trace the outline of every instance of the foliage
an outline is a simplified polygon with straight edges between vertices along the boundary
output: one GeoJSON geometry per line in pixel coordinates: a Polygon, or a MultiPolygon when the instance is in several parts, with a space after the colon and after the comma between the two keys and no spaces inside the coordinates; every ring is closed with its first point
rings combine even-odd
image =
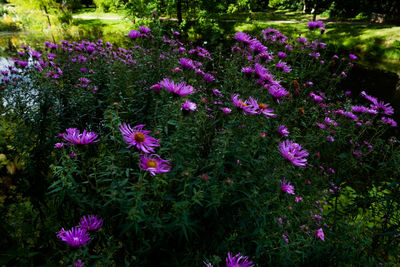
{"type": "Polygon", "coordinates": [[[125,48],[103,41],[46,43],[46,48],[36,52],[24,46],[12,66],[2,72],[0,96],[4,103],[0,108],[1,209],[2,231],[5,235],[0,244],[6,247],[4,265],[42,265],[47,264],[70,265],[80,259],[87,265],[122,266],[201,266],[204,261],[220,264],[228,251],[248,255],[258,266],[367,264],[375,265],[384,260],[397,264],[399,224],[397,207],[399,202],[399,141],[390,136],[390,121],[382,120],[382,116],[390,118],[392,114],[391,106],[377,100],[365,93],[362,98],[337,91],[337,85],[355,62],[346,55],[335,56],[328,51],[320,40],[320,31],[308,32],[308,40],[295,36],[287,37],[275,30],[267,29],[258,37],[237,33],[235,41],[211,53],[203,47],[185,43],[182,33],[161,28],[153,22],[150,33],[144,26],[128,35],[132,38],[125,48]],[[139,162],[145,153],[130,143],[144,139],[134,137],[124,139],[119,127],[124,123],[134,126],[145,124],[144,129],[161,144],[153,151],[168,161],[170,171],[153,175],[139,162]],[[88,245],[78,249],[70,248],[55,236],[61,228],[70,229],[86,214],[96,214],[104,219],[104,224],[88,245]],[[305,168],[293,164],[293,156],[278,149],[285,140],[292,140],[309,152],[305,168]],[[97,133],[99,142],[87,143],[66,141],[66,130],[70,127],[97,133]],[[164,78],[192,86],[196,93],[179,96],[164,78]],[[195,110],[184,110],[182,103],[189,100],[196,104],[195,110]],[[355,103],[364,106],[367,111],[355,113],[355,103]],[[290,133],[277,132],[284,124],[290,133]],[[284,178],[294,188],[282,187],[284,178]],[[321,230],[325,233],[325,238],[315,234],[321,230]]]}

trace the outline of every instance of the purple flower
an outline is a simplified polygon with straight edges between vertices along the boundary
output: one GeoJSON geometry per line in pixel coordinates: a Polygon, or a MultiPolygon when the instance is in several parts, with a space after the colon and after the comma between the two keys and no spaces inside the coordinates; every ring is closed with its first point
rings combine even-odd
{"type": "Polygon", "coordinates": [[[253,267],[254,265],[251,260],[250,262],[248,259],[248,257],[244,256],[243,257],[240,253],[234,256],[231,255],[229,251],[227,258],[226,259],[226,263],[227,267],[253,267]]]}
{"type": "Polygon", "coordinates": [[[182,82],[175,84],[174,81],[170,81],[168,78],[164,78],[159,84],[161,86],[179,96],[184,96],[189,94],[193,94],[195,91],[195,90],[192,86],[188,85],[187,86],[185,82],[182,82]]]}
{"type": "Polygon", "coordinates": [[[93,215],[88,215],[86,216],[88,217],[84,216],[80,219],[79,227],[88,231],[94,231],[98,230],[102,227],[103,223],[103,219],[101,217],[100,220],[97,216],[93,215]]]}
{"type": "Polygon", "coordinates": [[[242,70],[243,73],[247,75],[249,75],[253,73],[254,71],[252,67],[243,67],[242,70]]]}
{"type": "Polygon", "coordinates": [[[326,138],[328,142],[334,142],[334,138],[331,136],[327,136],[326,138]]]}
{"type": "Polygon", "coordinates": [[[203,75],[204,80],[208,83],[215,81],[215,77],[212,75],[208,73],[207,73],[203,75]]]}
{"type": "Polygon", "coordinates": [[[257,114],[257,107],[255,107],[248,102],[247,100],[243,101],[244,100],[237,98],[240,96],[237,94],[233,94],[231,97],[232,100],[235,106],[242,111],[244,115],[251,114],[257,114]]]}
{"type": "Polygon", "coordinates": [[[275,111],[272,109],[267,109],[268,105],[263,103],[259,103],[256,101],[258,100],[251,97],[250,96],[249,101],[251,106],[255,107],[259,115],[260,114],[264,114],[267,118],[272,117],[276,117],[276,114],[272,113],[275,111]]]}
{"type": "Polygon", "coordinates": [[[132,39],[135,39],[139,37],[140,36],[140,32],[136,30],[132,30],[128,33],[128,37],[132,39]]]}
{"type": "Polygon", "coordinates": [[[382,122],[385,122],[383,123],[388,124],[392,126],[393,127],[397,127],[397,122],[390,118],[384,117],[381,118],[382,122]]]}
{"type": "Polygon", "coordinates": [[[286,235],[284,234],[282,234],[282,237],[286,243],[289,243],[289,241],[286,235]]]}
{"type": "Polygon", "coordinates": [[[195,111],[197,110],[197,106],[196,103],[192,102],[188,100],[187,101],[181,104],[181,110],[186,111],[195,111]]]}
{"type": "Polygon", "coordinates": [[[291,71],[291,67],[286,64],[288,63],[280,61],[276,64],[276,68],[281,69],[286,73],[289,73],[291,71]]]}
{"type": "Polygon", "coordinates": [[[161,159],[159,155],[153,154],[150,155],[146,154],[140,156],[141,161],[140,164],[140,168],[150,172],[152,176],[156,175],[158,173],[166,173],[170,171],[171,166],[164,164],[169,162],[169,160],[165,160],[161,159]]]}
{"type": "Polygon", "coordinates": [[[145,26],[139,26],[139,31],[146,34],[150,32],[151,31],[150,28],[149,28],[145,26]]]}
{"type": "Polygon", "coordinates": [[[319,229],[315,231],[315,236],[316,238],[321,240],[324,241],[325,241],[324,238],[324,233],[322,228],[319,229]]]}
{"type": "Polygon", "coordinates": [[[227,107],[224,107],[220,109],[226,114],[230,114],[231,113],[231,109],[227,107]]]}
{"type": "Polygon", "coordinates": [[[289,94],[289,92],[284,89],[279,83],[276,83],[271,85],[266,85],[263,87],[268,88],[269,92],[273,97],[278,99],[285,96],[289,94]]]}
{"type": "Polygon", "coordinates": [[[296,40],[300,43],[304,43],[308,40],[304,37],[300,37],[296,40]]]}
{"type": "Polygon", "coordinates": [[[235,38],[238,42],[239,41],[246,43],[250,43],[251,39],[251,36],[243,32],[237,32],[235,35],[234,40],[235,38]]]}
{"type": "Polygon", "coordinates": [[[286,181],[285,178],[282,180],[280,180],[281,184],[281,191],[285,193],[294,195],[295,194],[294,190],[294,186],[291,185],[290,182],[286,181]]]}
{"type": "Polygon", "coordinates": [[[286,58],[287,56],[288,55],[284,52],[281,52],[281,51],[277,53],[277,56],[280,58],[286,58]]]}
{"type": "Polygon", "coordinates": [[[319,29],[323,29],[325,28],[325,24],[321,21],[312,21],[310,22],[309,22],[307,26],[310,30],[319,29]]]}
{"type": "Polygon", "coordinates": [[[367,95],[365,91],[362,91],[361,94],[363,97],[375,104],[378,102],[378,99],[374,97],[368,95],[368,93],[367,95]]]}
{"type": "Polygon", "coordinates": [[[301,167],[305,167],[307,163],[307,159],[305,157],[309,155],[309,154],[306,150],[302,150],[302,146],[301,145],[290,140],[286,140],[279,145],[279,150],[285,158],[291,162],[295,165],[301,167]]]}
{"type": "Polygon", "coordinates": [[[356,60],[359,58],[357,56],[353,54],[349,54],[350,61],[351,60],[356,60]]]}
{"type": "Polygon", "coordinates": [[[393,107],[391,107],[389,103],[385,103],[382,101],[376,101],[375,103],[370,105],[372,109],[373,109],[386,115],[390,115],[394,114],[394,110],[393,107]]]}
{"type": "Polygon", "coordinates": [[[87,132],[85,129],[81,135],[80,131],[76,128],[68,128],[70,129],[66,129],[67,134],[62,134],[62,136],[69,146],[70,145],[83,145],[98,142],[98,136],[96,133],[92,132],[87,132]]]}
{"type": "Polygon", "coordinates": [[[179,61],[180,65],[184,68],[189,69],[194,69],[196,67],[191,59],[184,58],[180,58],[179,61]]]}
{"type": "Polygon", "coordinates": [[[266,52],[267,48],[258,40],[256,39],[252,39],[249,44],[249,48],[254,51],[259,53],[263,53],[266,52]]]}
{"type": "Polygon", "coordinates": [[[302,197],[298,195],[298,196],[295,197],[295,202],[297,203],[304,200],[303,199],[302,197]]]}
{"type": "Polygon", "coordinates": [[[83,267],[83,264],[80,258],[79,260],[78,260],[74,263],[74,267],[83,267]]]}
{"type": "Polygon", "coordinates": [[[59,149],[63,147],[65,145],[62,143],[56,143],[54,147],[54,148],[59,149]]]}
{"type": "Polygon", "coordinates": [[[323,98],[321,96],[317,95],[313,92],[311,91],[309,95],[309,96],[313,98],[315,102],[319,102],[323,101],[323,98]]]}
{"type": "Polygon", "coordinates": [[[278,133],[282,136],[286,136],[286,137],[288,136],[290,132],[289,131],[285,125],[280,125],[278,129],[278,133]]]}
{"type": "Polygon", "coordinates": [[[73,227],[71,230],[67,231],[63,230],[65,229],[63,228],[57,233],[57,237],[59,237],[62,241],[66,242],[69,246],[74,247],[81,247],[85,245],[90,241],[90,237],[89,234],[86,229],[84,229],[77,227],[73,227]]]}
{"type": "Polygon", "coordinates": [[[140,125],[138,125],[132,128],[129,124],[123,123],[119,128],[124,137],[124,141],[130,145],[126,148],[129,148],[135,146],[140,150],[146,153],[154,152],[154,147],[159,147],[159,141],[152,137],[147,134],[151,132],[152,131],[149,131],[143,130],[144,124],[140,125]]]}
{"type": "Polygon", "coordinates": [[[218,97],[222,97],[222,95],[221,91],[220,91],[217,89],[213,89],[212,91],[214,95],[218,97]]]}

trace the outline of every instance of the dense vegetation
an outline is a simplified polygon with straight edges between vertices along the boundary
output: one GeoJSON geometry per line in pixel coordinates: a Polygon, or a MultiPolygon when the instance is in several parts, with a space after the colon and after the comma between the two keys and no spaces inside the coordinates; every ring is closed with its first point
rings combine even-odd
{"type": "Polygon", "coordinates": [[[149,28],[142,26],[128,33],[129,44],[123,48],[106,40],[52,43],[48,41],[40,51],[23,46],[7,68],[1,70],[0,143],[0,168],[1,263],[12,266],[70,265],[131,266],[205,266],[223,266],[228,252],[227,266],[238,260],[245,266],[251,261],[258,266],[313,265],[335,266],[345,264],[375,266],[379,264],[398,264],[400,148],[398,139],[392,136],[397,126],[392,106],[365,92],[339,91],[337,85],[357,61],[357,55],[333,55],[320,40],[326,29],[322,22],[311,22],[306,36],[286,36],[273,28],[264,29],[258,37],[237,31],[233,40],[218,51],[184,42],[180,32],[162,28],[156,19],[149,28]],[[238,252],[250,258],[241,260],[238,252]]]}

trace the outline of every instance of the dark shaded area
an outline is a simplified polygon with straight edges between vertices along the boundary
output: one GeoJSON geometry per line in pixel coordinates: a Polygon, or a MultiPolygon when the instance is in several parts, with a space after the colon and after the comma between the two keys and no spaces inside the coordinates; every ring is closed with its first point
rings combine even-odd
{"type": "MultiPolygon", "coordinates": [[[[341,81],[337,88],[343,91],[351,90],[354,97],[359,97],[361,91],[365,91],[370,95],[378,97],[378,99],[391,104],[395,111],[394,118],[398,120],[400,113],[400,78],[398,74],[391,72],[382,70],[365,68],[359,65],[355,65],[350,71],[347,78],[341,81]]],[[[393,134],[397,135],[400,134],[398,128],[393,128],[393,134]]]]}

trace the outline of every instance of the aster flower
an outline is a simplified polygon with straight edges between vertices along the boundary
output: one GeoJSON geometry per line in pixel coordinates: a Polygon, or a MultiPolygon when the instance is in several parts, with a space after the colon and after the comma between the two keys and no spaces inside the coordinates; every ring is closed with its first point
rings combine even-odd
{"type": "Polygon", "coordinates": [[[170,171],[171,166],[164,164],[169,162],[169,160],[165,160],[161,159],[159,155],[153,154],[149,155],[145,154],[140,156],[141,160],[140,164],[140,168],[149,171],[152,176],[156,175],[158,173],[166,173],[170,171]]]}
{"type": "Polygon", "coordinates": [[[74,263],[74,267],[83,267],[83,264],[80,258],[79,260],[74,263]]]}
{"type": "Polygon", "coordinates": [[[376,103],[378,102],[378,99],[367,94],[366,93],[365,91],[362,91],[361,94],[363,97],[375,104],[376,103]]]}
{"type": "Polygon", "coordinates": [[[279,145],[279,150],[285,158],[291,162],[295,165],[301,167],[305,167],[307,163],[307,159],[305,157],[309,155],[309,154],[306,150],[302,150],[302,146],[301,145],[290,140],[286,140],[279,145]]]}
{"type": "Polygon", "coordinates": [[[313,92],[310,92],[309,96],[313,98],[315,102],[319,102],[323,101],[323,98],[321,96],[317,95],[313,92]]]}
{"type": "Polygon", "coordinates": [[[86,216],[88,217],[84,216],[80,219],[79,227],[88,231],[94,231],[98,230],[102,227],[103,223],[103,219],[101,217],[100,220],[97,216],[93,215],[88,215],[86,216]]]}
{"type": "Polygon", "coordinates": [[[358,120],[358,117],[354,114],[351,112],[344,112],[343,115],[348,118],[350,118],[356,121],[358,120]]]}
{"type": "Polygon", "coordinates": [[[98,142],[98,136],[96,133],[92,132],[87,132],[85,129],[81,135],[80,131],[76,128],[70,128],[66,129],[67,134],[65,134],[65,133],[61,135],[67,143],[69,145],[83,145],[98,142]]]}
{"type": "Polygon", "coordinates": [[[315,231],[315,236],[316,238],[321,240],[324,241],[325,241],[324,238],[324,233],[322,228],[319,229],[315,231]]]}
{"type": "Polygon", "coordinates": [[[168,79],[169,78],[164,78],[159,84],[159,85],[179,96],[183,96],[194,93],[196,91],[195,90],[192,86],[188,85],[187,86],[185,82],[176,83],[175,85],[175,82],[168,79]]]}
{"type": "Polygon", "coordinates": [[[294,190],[294,186],[291,185],[290,182],[286,181],[285,177],[283,180],[280,180],[281,186],[281,191],[285,193],[294,195],[295,194],[294,190]]]}
{"type": "Polygon", "coordinates": [[[195,66],[192,60],[190,59],[184,58],[180,58],[179,61],[180,65],[184,68],[189,69],[194,69],[195,67],[195,66]]]}
{"type": "Polygon", "coordinates": [[[208,73],[205,73],[203,76],[204,80],[208,83],[215,81],[215,77],[212,75],[208,73]]]}
{"type": "Polygon", "coordinates": [[[382,101],[376,101],[375,103],[370,105],[372,109],[382,113],[386,115],[390,115],[394,114],[394,110],[393,107],[391,107],[389,103],[385,103],[382,101]]]}
{"type": "Polygon", "coordinates": [[[302,197],[298,195],[298,196],[295,197],[295,202],[297,203],[304,200],[303,199],[302,197]]]}
{"type": "Polygon", "coordinates": [[[397,127],[397,122],[390,118],[384,117],[381,118],[382,122],[385,122],[383,123],[388,124],[392,126],[393,127],[397,127]]]}
{"type": "Polygon", "coordinates": [[[248,259],[248,257],[244,256],[243,257],[240,253],[234,256],[231,255],[229,251],[227,258],[226,259],[226,263],[227,267],[253,267],[254,265],[251,260],[250,262],[248,259]]]}
{"type": "Polygon", "coordinates": [[[324,124],[317,122],[316,121],[316,125],[320,128],[323,129],[327,129],[326,128],[325,124],[324,124]]]}
{"type": "Polygon", "coordinates": [[[57,233],[57,237],[68,244],[69,246],[74,247],[81,247],[85,245],[90,241],[90,237],[86,229],[84,229],[77,227],[73,227],[71,230],[67,231],[63,230],[65,229],[63,228],[57,233]]]}
{"type": "Polygon", "coordinates": [[[244,115],[251,114],[257,114],[256,107],[252,106],[247,100],[243,101],[244,100],[237,98],[240,96],[237,94],[233,94],[231,97],[232,100],[235,106],[242,111],[244,115]]]}
{"type": "Polygon", "coordinates": [[[275,66],[277,67],[275,68],[282,69],[285,73],[289,73],[291,71],[291,67],[286,64],[288,63],[284,62],[283,62],[280,60],[275,66]]]}
{"type": "Polygon", "coordinates": [[[251,40],[250,40],[249,44],[249,48],[255,52],[262,53],[266,51],[267,49],[260,41],[255,38],[251,40]]]}
{"type": "Polygon", "coordinates": [[[353,54],[349,54],[350,61],[351,60],[356,60],[359,58],[357,56],[353,54]]]}
{"type": "Polygon", "coordinates": [[[324,121],[326,125],[332,125],[336,127],[337,126],[337,122],[333,120],[328,117],[325,117],[324,121]]]}
{"type": "Polygon", "coordinates": [[[226,114],[230,114],[232,110],[231,109],[227,107],[224,107],[220,109],[226,114]]]}
{"type": "Polygon", "coordinates": [[[263,103],[258,103],[257,99],[250,97],[249,99],[250,105],[256,108],[258,114],[264,114],[267,118],[272,117],[276,117],[276,114],[272,113],[275,111],[272,109],[267,109],[268,105],[263,103]]]}
{"type": "Polygon", "coordinates": [[[251,40],[251,36],[243,32],[237,32],[234,37],[237,41],[240,41],[245,43],[249,43],[251,40]]]}
{"type": "Polygon", "coordinates": [[[325,24],[321,21],[312,21],[308,23],[307,27],[311,30],[317,29],[321,29],[325,28],[325,24]]]}
{"type": "Polygon", "coordinates": [[[289,243],[289,241],[286,235],[284,234],[282,234],[282,237],[286,243],[289,243]]]}
{"type": "Polygon", "coordinates": [[[132,128],[129,124],[123,123],[119,128],[124,137],[124,141],[130,145],[126,148],[129,148],[135,146],[140,150],[146,153],[154,152],[154,147],[159,147],[159,141],[152,137],[147,134],[151,132],[152,131],[149,131],[143,130],[144,124],[140,125],[138,125],[132,128]]]}
{"type": "Polygon", "coordinates": [[[222,95],[221,91],[217,89],[213,89],[212,91],[214,95],[218,97],[222,97],[222,95]]]}
{"type": "Polygon", "coordinates": [[[281,51],[277,53],[277,56],[280,58],[286,58],[287,56],[288,55],[284,52],[281,52],[281,51]]]}
{"type": "Polygon", "coordinates": [[[128,37],[131,39],[135,39],[139,37],[140,36],[140,32],[136,30],[132,30],[128,33],[128,37]]]}
{"type": "Polygon", "coordinates": [[[62,143],[56,143],[54,147],[54,148],[59,149],[63,147],[65,145],[62,143]]]}
{"type": "Polygon", "coordinates": [[[151,31],[150,28],[149,28],[145,26],[139,26],[139,31],[146,34],[147,33],[149,33],[151,31]]]}
{"type": "Polygon", "coordinates": [[[269,92],[273,97],[278,99],[283,97],[289,94],[289,92],[284,89],[279,83],[275,83],[277,84],[267,85],[263,87],[268,88],[269,92]]]}
{"type": "Polygon", "coordinates": [[[180,105],[182,106],[181,109],[183,111],[195,111],[197,110],[197,106],[196,103],[192,102],[188,100],[180,105]]]}
{"type": "Polygon", "coordinates": [[[305,43],[307,40],[308,39],[304,37],[300,37],[296,40],[300,43],[305,43]]]}
{"type": "Polygon", "coordinates": [[[289,131],[285,125],[280,125],[278,129],[278,133],[282,136],[286,136],[286,137],[288,136],[290,132],[289,131]]]}

